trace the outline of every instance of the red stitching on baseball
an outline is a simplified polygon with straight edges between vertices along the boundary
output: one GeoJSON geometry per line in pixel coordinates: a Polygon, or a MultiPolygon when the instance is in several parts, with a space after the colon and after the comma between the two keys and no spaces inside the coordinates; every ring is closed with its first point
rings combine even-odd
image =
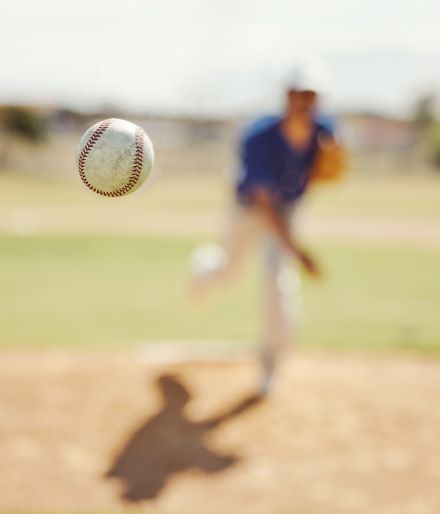
{"type": "Polygon", "coordinates": [[[83,182],[89,189],[98,194],[108,197],[115,197],[124,195],[133,189],[139,180],[143,168],[144,156],[143,138],[145,133],[143,129],[137,126],[135,137],[135,154],[133,162],[131,174],[126,185],[115,191],[109,192],[98,189],[91,184],[86,177],[85,166],[87,158],[95,145],[100,138],[114,120],[113,119],[103,120],[92,134],[82,150],[78,159],[79,171],[80,176],[83,182]]]}

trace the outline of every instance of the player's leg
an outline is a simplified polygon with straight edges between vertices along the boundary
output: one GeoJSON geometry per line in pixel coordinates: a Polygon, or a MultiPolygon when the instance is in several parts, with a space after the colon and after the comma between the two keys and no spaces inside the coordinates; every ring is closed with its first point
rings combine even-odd
{"type": "Polygon", "coordinates": [[[291,260],[283,251],[279,243],[273,236],[267,235],[263,242],[263,267],[262,336],[260,342],[260,355],[262,371],[261,384],[261,393],[266,394],[271,386],[275,369],[280,358],[288,343],[294,339],[301,308],[300,285],[299,275],[291,260]]]}
{"type": "Polygon", "coordinates": [[[199,247],[194,253],[192,257],[192,264],[193,280],[191,289],[193,295],[199,298],[204,296],[212,286],[229,282],[237,276],[242,268],[246,251],[254,238],[258,227],[258,221],[254,213],[248,208],[236,205],[231,210],[228,217],[228,221],[225,233],[223,246],[212,243],[199,247]]]}

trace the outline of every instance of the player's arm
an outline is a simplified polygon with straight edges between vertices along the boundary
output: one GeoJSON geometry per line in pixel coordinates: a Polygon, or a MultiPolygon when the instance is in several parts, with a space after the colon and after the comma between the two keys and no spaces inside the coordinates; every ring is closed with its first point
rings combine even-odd
{"type": "Polygon", "coordinates": [[[268,228],[279,240],[289,253],[298,259],[307,272],[314,276],[318,276],[320,272],[318,265],[310,255],[301,248],[295,240],[285,220],[275,207],[271,192],[265,188],[256,188],[252,195],[252,206],[257,211],[268,228]]]}

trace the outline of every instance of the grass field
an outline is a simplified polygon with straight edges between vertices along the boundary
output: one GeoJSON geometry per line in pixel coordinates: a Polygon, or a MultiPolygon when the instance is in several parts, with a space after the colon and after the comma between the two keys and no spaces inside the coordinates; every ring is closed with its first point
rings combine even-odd
{"type": "MultiPolygon", "coordinates": [[[[189,255],[198,242],[218,237],[226,194],[217,175],[165,176],[150,189],[118,201],[98,198],[84,190],[78,182],[60,181],[4,173],[0,178],[0,278],[2,301],[0,316],[0,342],[3,347],[62,345],[76,346],[134,344],[144,341],[177,340],[253,341],[258,331],[258,283],[255,262],[240,284],[216,296],[203,309],[196,309],[188,303],[185,293],[189,255]]],[[[439,271],[440,245],[394,240],[354,240],[350,238],[308,236],[309,241],[324,265],[326,276],[321,283],[304,280],[305,317],[300,339],[301,344],[327,347],[404,348],[440,350],[440,276],[439,271]]],[[[304,208],[305,215],[319,223],[348,219],[356,229],[357,220],[379,226],[390,220],[402,226],[411,224],[413,232],[440,223],[439,182],[436,178],[377,178],[354,178],[343,185],[316,191],[304,208]]]]}

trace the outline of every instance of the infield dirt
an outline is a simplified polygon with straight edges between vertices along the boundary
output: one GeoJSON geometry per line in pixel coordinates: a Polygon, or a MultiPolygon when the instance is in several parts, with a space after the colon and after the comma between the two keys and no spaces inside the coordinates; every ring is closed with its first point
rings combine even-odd
{"type": "Polygon", "coordinates": [[[159,363],[141,357],[140,353],[52,351],[3,351],[0,363],[0,511],[93,512],[138,511],[218,514],[223,513],[283,513],[432,514],[440,513],[440,411],[437,406],[440,392],[440,361],[401,356],[376,356],[353,354],[287,354],[272,396],[259,402],[253,395],[257,370],[251,358],[222,361],[159,363]]]}

